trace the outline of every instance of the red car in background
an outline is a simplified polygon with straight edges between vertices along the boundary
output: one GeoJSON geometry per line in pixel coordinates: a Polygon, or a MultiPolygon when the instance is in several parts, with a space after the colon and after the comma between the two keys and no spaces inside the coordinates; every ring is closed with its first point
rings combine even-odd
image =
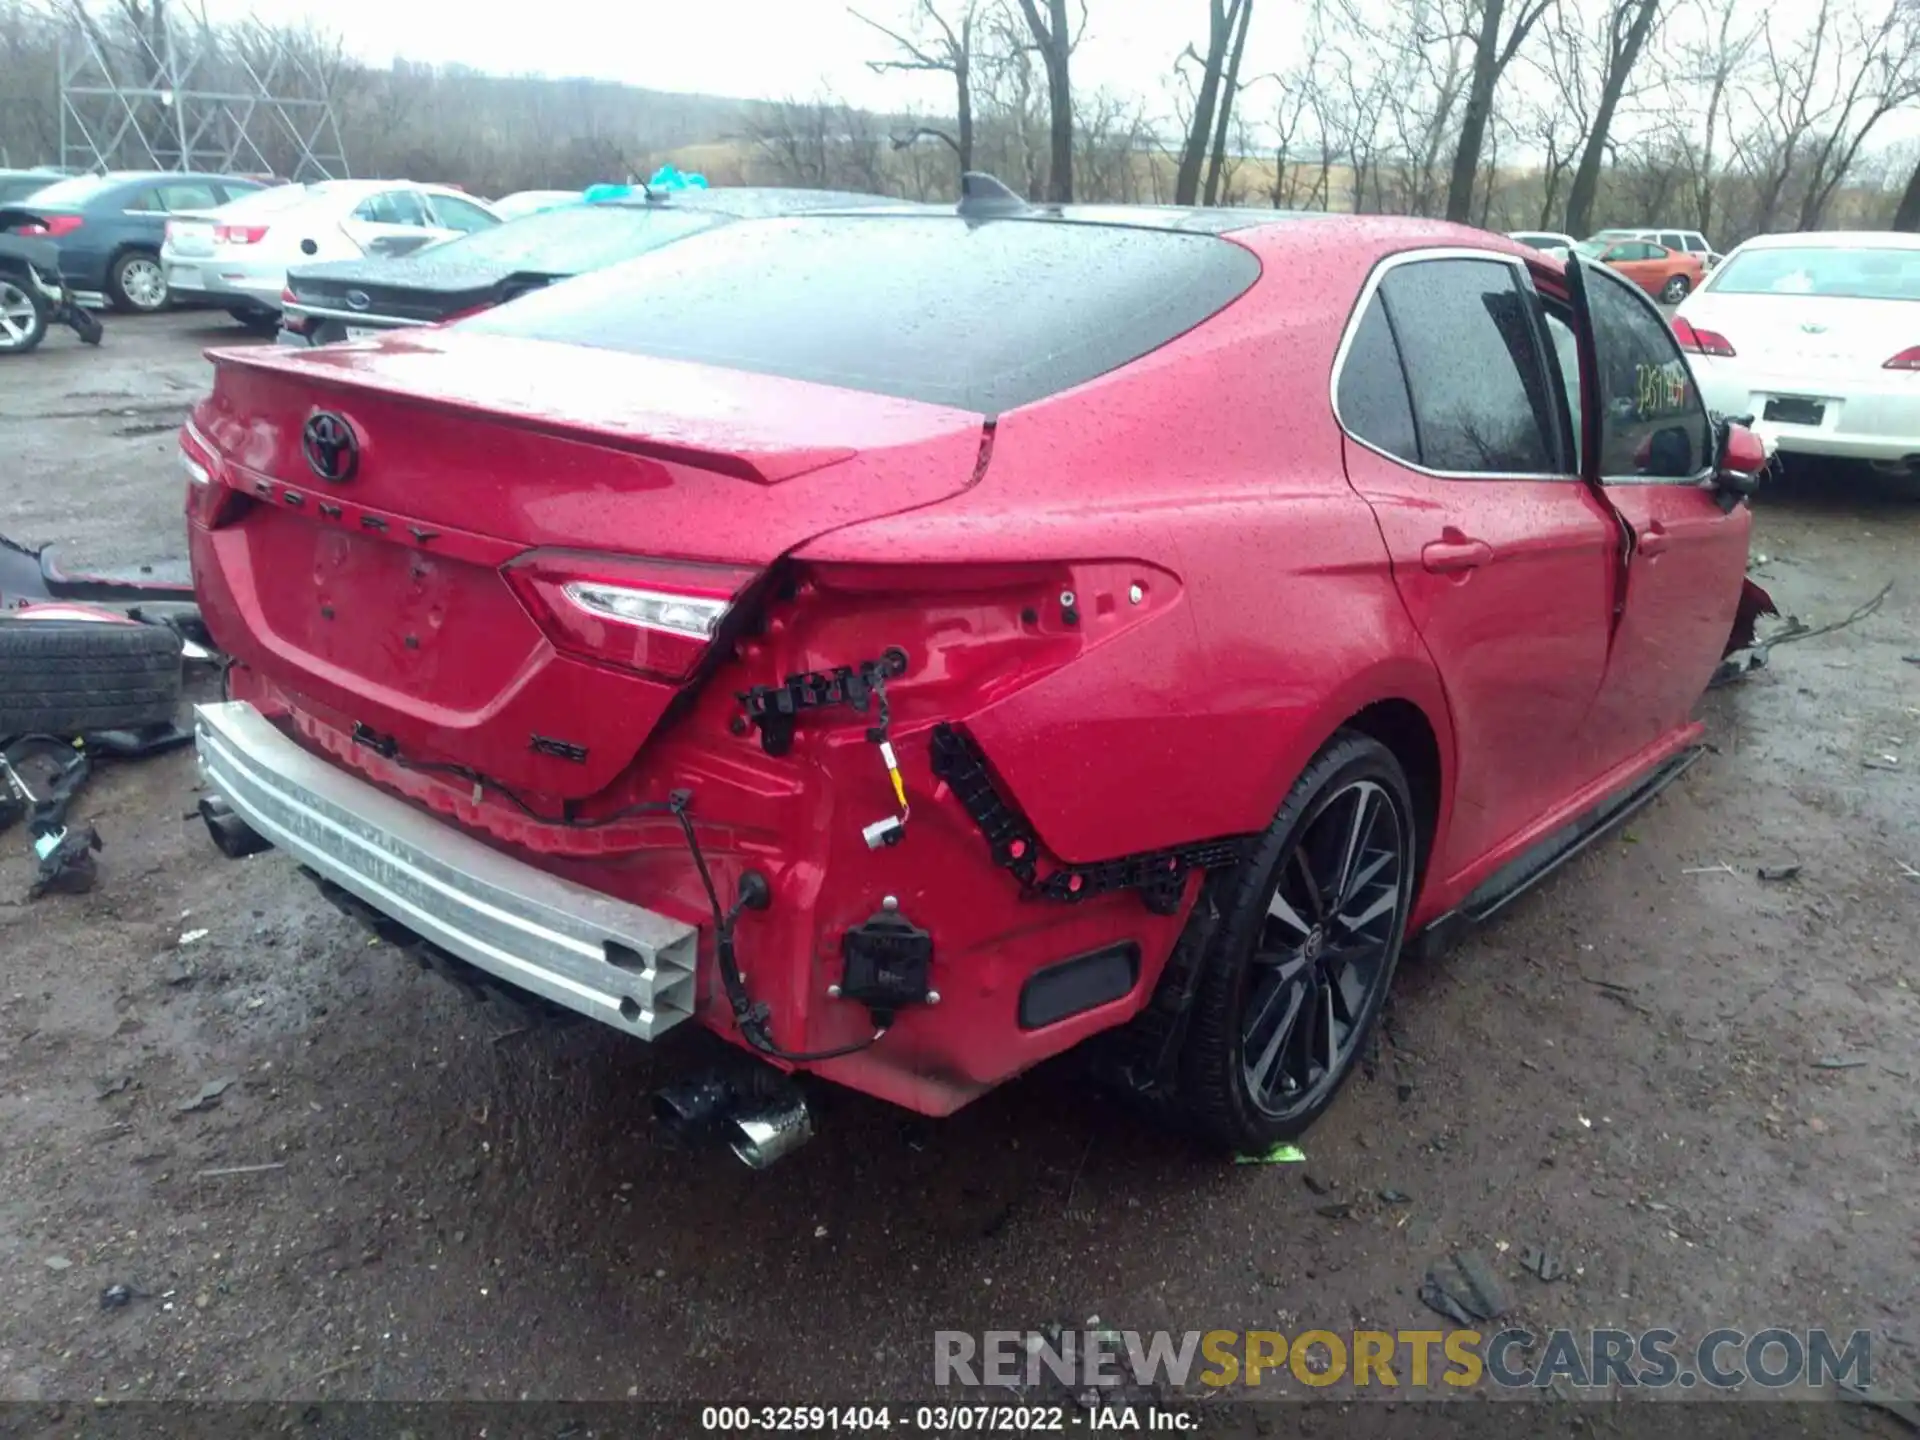
{"type": "MultiPolygon", "coordinates": [[[[1431,221],[1171,210],[1033,209],[989,190],[949,214],[868,212],[744,221],[447,327],[323,349],[227,351],[183,434],[193,562],[207,625],[233,658],[229,701],[198,712],[209,826],[228,853],[279,845],[381,933],[469,982],[529,994],[647,1040],[694,1020],[750,1053],[933,1115],[947,1113],[1052,1054],[1112,1030],[1119,1070],[1218,1144],[1248,1148],[1300,1134],[1330,1102],[1363,1049],[1408,938],[1486,915],[1679,773],[1701,733],[1690,714],[1736,626],[1758,445],[1708,416],[1658,311],[1616,275],[1431,221]]],[[[675,1109],[736,1122],[742,1157],[761,1162],[806,1126],[719,1085],[675,1109]]]]}
{"type": "Polygon", "coordinates": [[[1704,255],[1669,248],[1643,238],[1610,238],[1603,235],[1583,242],[1574,248],[1577,254],[1608,266],[1665,304],[1677,305],[1699,286],[1706,272],[1704,255]]]}

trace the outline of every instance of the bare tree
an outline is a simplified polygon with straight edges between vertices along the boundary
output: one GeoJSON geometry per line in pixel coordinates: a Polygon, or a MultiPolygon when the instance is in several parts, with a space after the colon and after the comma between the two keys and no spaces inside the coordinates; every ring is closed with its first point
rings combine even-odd
{"type": "Polygon", "coordinates": [[[1569,194],[1565,230],[1577,236],[1588,231],[1615,114],[1658,15],[1660,0],[1610,0],[1606,23],[1606,42],[1601,64],[1601,88],[1569,194]]]}
{"type": "Polygon", "coordinates": [[[1018,0],[1045,69],[1048,83],[1050,131],[1049,199],[1058,204],[1073,201],[1073,110],[1070,65],[1086,23],[1086,0],[1082,0],[1079,27],[1069,28],[1068,0],[1044,0],[1048,11],[1043,17],[1038,0],[1018,0]]]}
{"type": "Polygon", "coordinates": [[[937,0],[918,0],[912,12],[910,31],[903,33],[880,24],[855,10],[849,13],[892,41],[902,53],[896,58],[867,62],[873,72],[908,71],[943,73],[951,76],[955,91],[955,125],[951,130],[935,125],[918,125],[893,139],[898,150],[921,138],[935,138],[953,149],[961,175],[974,168],[973,68],[976,24],[981,0],[961,0],[954,6],[955,18],[949,21],[937,0]]]}
{"type": "Polygon", "coordinates": [[[1809,153],[1809,172],[1799,212],[1798,229],[1817,229],[1835,192],[1850,172],[1867,137],[1891,112],[1920,97],[1920,30],[1908,5],[1897,0],[1874,22],[1864,22],[1857,14],[1849,16],[1842,27],[1840,75],[1850,77],[1809,153]]]}
{"type": "Polygon", "coordinates": [[[1516,140],[1539,155],[1539,192],[1527,223],[1544,230],[1556,227],[1562,205],[1562,191],[1584,146],[1590,125],[1593,47],[1576,3],[1560,4],[1543,30],[1540,47],[1529,59],[1537,75],[1513,124],[1516,140]]]}
{"type": "Polygon", "coordinates": [[[1202,56],[1189,44],[1177,63],[1192,62],[1202,67],[1182,150],[1175,192],[1175,204],[1192,205],[1200,198],[1203,167],[1207,167],[1210,152],[1214,157],[1208,176],[1209,204],[1217,188],[1220,162],[1252,8],[1252,0],[1209,0],[1209,31],[1206,55],[1202,56]]]}
{"type": "Polygon", "coordinates": [[[1696,0],[1705,38],[1684,58],[1681,83],[1689,94],[1705,93],[1700,139],[1694,159],[1692,181],[1695,225],[1704,233],[1710,233],[1716,219],[1715,204],[1719,165],[1718,149],[1733,87],[1746,66],[1760,33],[1759,21],[1739,25],[1735,17],[1743,12],[1739,0],[1696,0]]]}
{"type": "Polygon", "coordinates": [[[1474,182],[1493,104],[1496,85],[1531,31],[1545,13],[1552,0],[1517,0],[1509,28],[1502,30],[1506,14],[1506,0],[1478,0],[1477,24],[1473,32],[1474,56],[1471,80],[1449,183],[1446,214],[1448,219],[1461,224],[1471,219],[1474,182]]]}

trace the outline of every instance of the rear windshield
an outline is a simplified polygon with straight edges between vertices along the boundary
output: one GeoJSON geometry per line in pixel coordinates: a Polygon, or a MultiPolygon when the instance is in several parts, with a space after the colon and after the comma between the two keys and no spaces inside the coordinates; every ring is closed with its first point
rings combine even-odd
{"type": "Polygon", "coordinates": [[[33,198],[37,204],[49,206],[82,206],[104,192],[116,189],[127,183],[124,179],[93,175],[82,175],[59,180],[34,193],[33,198]]]}
{"type": "Polygon", "coordinates": [[[973,224],[957,217],[813,217],[742,222],[562,284],[460,323],[464,328],[704,363],[995,414],[1069,389],[1152,351],[1220,310],[1255,282],[1259,262],[1244,248],[1211,236],[1075,223],[1009,220],[973,224]]]}
{"type": "Polygon", "coordinates": [[[572,274],[599,269],[725,222],[727,215],[620,205],[576,203],[537,213],[433,246],[429,253],[433,264],[474,261],[516,269],[555,274],[572,274]]]}
{"type": "Polygon", "coordinates": [[[1920,249],[1868,248],[1780,248],[1754,249],[1733,257],[1716,271],[1711,289],[1716,293],[1802,295],[1881,300],[1920,300],[1920,249]]]}

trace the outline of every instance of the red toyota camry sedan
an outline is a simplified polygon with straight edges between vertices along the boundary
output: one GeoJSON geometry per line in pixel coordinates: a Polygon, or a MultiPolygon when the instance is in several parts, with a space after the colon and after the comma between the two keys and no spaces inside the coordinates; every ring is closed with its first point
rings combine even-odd
{"type": "MultiPolygon", "coordinates": [[[[1646,295],[1602,267],[1561,263],[1488,233],[1417,220],[1146,209],[1034,209],[983,186],[954,211],[870,210],[743,222],[450,326],[324,349],[227,351],[182,436],[194,568],[208,627],[233,658],[229,699],[197,713],[209,829],[229,854],[278,846],[377,931],[471,985],[586,1016],[645,1041],[692,1023],[759,1058],[936,1115],[1103,1031],[1124,1076],[1222,1146],[1262,1146],[1303,1132],[1352,1072],[1412,938],[1488,914],[1670,780],[1695,753],[1694,709],[1741,612],[1757,443],[1704,411],[1685,358],[1646,295]]],[[[806,1125],[730,1079],[674,1106],[728,1122],[756,1164],[806,1125]]]]}

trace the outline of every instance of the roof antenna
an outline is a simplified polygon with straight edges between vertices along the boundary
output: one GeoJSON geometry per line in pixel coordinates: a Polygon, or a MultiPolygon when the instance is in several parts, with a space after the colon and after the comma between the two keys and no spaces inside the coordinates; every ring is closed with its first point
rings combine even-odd
{"type": "Polygon", "coordinates": [[[1025,212],[1029,207],[1025,201],[996,176],[986,172],[968,171],[961,176],[961,197],[957,212],[963,215],[983,215],[1025,212]]]}

